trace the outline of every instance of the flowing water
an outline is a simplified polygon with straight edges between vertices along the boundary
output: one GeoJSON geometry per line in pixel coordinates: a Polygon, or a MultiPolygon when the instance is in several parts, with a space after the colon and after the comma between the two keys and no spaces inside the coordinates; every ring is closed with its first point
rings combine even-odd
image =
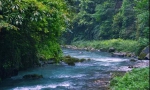
{"type": "Polygon", "coordinates": [[[95,51],[96,52],[90,52],[82,50],[63,49],[64,55],[69,55],[73,57],[90,59],[92,60],[81,62],[83,63],[76,63],[76,65],[74,66],[69,66],[65,64],[55,65],[48,65],[41,67],[29,69],[28,70],[19,72],[18,76],[13,77],[5,80],[1,83],[0,84],[0,90],[102,90],[98,87],[101,87],[101,84],[96,82],[98,82],[98,80],[102,80],[103,78],[108,79],[110,78],[110,71],[113,71],[118,69],[118,67],[123,66],[128,66],[129,64],[129,60],[128,58],[124,58],[110,57],[112,56],[108,53],[95,51]],[[22,78],[22,77],[27,74],[39,74],[43,75],[43,78],[34,80],[30,79],[27,80],[22,78]]]}

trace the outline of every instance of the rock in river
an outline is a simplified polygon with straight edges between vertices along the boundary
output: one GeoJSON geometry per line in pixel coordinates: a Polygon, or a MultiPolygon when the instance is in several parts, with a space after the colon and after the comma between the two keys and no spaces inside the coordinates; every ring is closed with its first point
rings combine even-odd
{"type": "Polygon", "coordinates": [[[62,61],[71,66],[75,66],[75,63],[78,62],[82,62],[86,60],[87,59],[80,59],[72,57],[68,55],[69,56],[64,56],[62,59],[62,61]]]}
{"type": "Polygon", "coordinates": [[[140,59],[147,59],[145,60],[149,59],[148,60],[150,59],[149,52],[149,46],[148,46],[144,48],[138,57],[138,59],[142,60],[140,59]]]}

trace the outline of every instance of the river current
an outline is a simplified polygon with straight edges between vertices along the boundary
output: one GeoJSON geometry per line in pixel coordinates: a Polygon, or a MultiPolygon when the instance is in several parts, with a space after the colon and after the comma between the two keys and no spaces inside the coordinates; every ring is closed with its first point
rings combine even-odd
{"type": "Polygon", "coordinates": [[[25,71],[20,71],[18,75],[19,76],[12,77],[3,81],[4,82],[0,83],[0,90],[101,90],[97,88],[101,86],[101,85],[96,84],[95,82],[100,79],[105,78],[105,79],[110,78],[110,71],[114,71],[118,69],[119,67],[123,66],[127,66],[131,63],[127,62],[129,61],[129,58],[123,58],[115,57],[111,57],[111,54],[104,52],[95,51],[93,52],[81,50],[65,49],[63,49],[64,55],[69,55],[73,57],[80,58],[91,59],[80,63],[76,63],[75,66],[69,66],[65,64],[55,65],[46,65],[42,67],[38,67],[29,69],[25,71]],[[27,74],[38,74],[43,75],[43,78],[35,80],[27,80],[22,78],[22,77],[27,74]]]}

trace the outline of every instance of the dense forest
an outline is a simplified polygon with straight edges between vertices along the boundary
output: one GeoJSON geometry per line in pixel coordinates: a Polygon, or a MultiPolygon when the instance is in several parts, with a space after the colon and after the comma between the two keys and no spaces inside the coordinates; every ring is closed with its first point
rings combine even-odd
{"type": "Polygon", "coordinates": [[[93,47],[97,49],[103,48],[108,49],[109,47],[113,47],[117,49],[115,50],[126,52],[132,52],[137,55],[139,55],[142,49],[147,46],[149,45],[149,1],[147,0],[141,0],[143,1],[135,0],[75,0],[74,3],[74,8],[76,12],[77,13],[73,19],[73,27],[72,29],[67,31],[63,36],[64,44],[70,44],[74,45],[78,47],[85,47],[89,48],[93,47]]]}
{"type": "Polygon", "coordinates": [[[147,0],[0,0],[0,78],[2,79],[17,74],[17,70],[23,70],[38,64],[38,61],[42,59],[46,60],[53,59],[57,63],[58,63],[62,54],[60,43],[66,44],[70,44],[73,42],[81,40],[101,40],[118,39],[118,38],[127,40],[126,39],[138,41],[141,43],[141,48],[147,46],[149,41],[149,1],[147,0]]]}
{"type": "Polygon", "coordinates": [[[69,38],[67,42],[70,43],[71,41],[84,40],[104,40],[117,38],[128,39],[136,40],[143,39],[149,39],[149,4],[148,0],[141,0],[143,1],[135,0],[76,0],[75,5],[75,9],[77,13],[78,14],[74,17],[73,30],[67,33],[66,37],[69,38]]]}
{"type": "Polygon", "coordinates": [[[70,8],[70,4],[71,2],[64,0],[0,0],[0,78],[4,78],[12,76],[17,74],[18,70],[22,70],[33,66],[38,63],[38,60],[42,58],[42,59],[46,60],[52,58],[54,59],[56,63],[58,62],[59,58],[62,54],[60,46],[58,42],[60,36],[66,29],[66,28],[70,26],[68,25],[71,21],[70,19],[72,15],[70,8]]]}

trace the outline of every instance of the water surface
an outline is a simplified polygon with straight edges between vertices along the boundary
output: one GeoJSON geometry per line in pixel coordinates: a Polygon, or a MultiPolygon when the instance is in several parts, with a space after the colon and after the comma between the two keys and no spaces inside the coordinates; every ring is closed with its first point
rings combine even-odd
{"type": "Polygon", "coordinates": [[[7,79],[1,83],[0,84],[0,90],[90,90],[94,89],[95,90],[102,85],[94,83],[98,80],[105,78],[105,79],[110,78],[110,71],[113,71],[118,69],[118,67],[123,66],[128,66],[129,64],[129,60],[128,58],[124,58],[110,57],[112,56],[108,53],[95,51],[96,52],[91,52],[82,50],[64,49],[63,48],[64,55],[69,55],[73,57],[91,59],[90,61],[86,61],[81,63],[76,63],[76,65],[74,66],[69,66],[64,64],[58,65],[47,65],[43,67],[34,68],[28,69],[29,70],[19,72],[18,76],[13,77],[9,79],[7,79]],[[22,76],[28,74],[39,74],[43,75],[44,78],[39,79],[35,80],[28,80],[22,79],[22,76]]]}

